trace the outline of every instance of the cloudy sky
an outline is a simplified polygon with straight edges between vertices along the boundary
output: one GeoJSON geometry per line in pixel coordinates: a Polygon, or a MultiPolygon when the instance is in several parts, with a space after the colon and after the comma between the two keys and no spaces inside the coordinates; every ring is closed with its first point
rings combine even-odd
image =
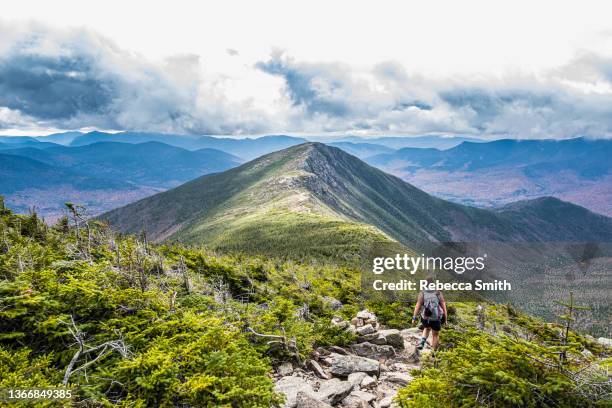
{"type": "Polygon", "coordinates": [[[608,2],[510,1],[361,2],[327,1],[259,1],[187,2],[103,1],[22,1],[6,3],[0,15],[0,133],[17,135],[77,129],[138,130],[195,134],[242,135],[273,133],[308,134],[466,134],[482,136],[531,138],[588,136],[612,138],[612,6],[608,2]]]}

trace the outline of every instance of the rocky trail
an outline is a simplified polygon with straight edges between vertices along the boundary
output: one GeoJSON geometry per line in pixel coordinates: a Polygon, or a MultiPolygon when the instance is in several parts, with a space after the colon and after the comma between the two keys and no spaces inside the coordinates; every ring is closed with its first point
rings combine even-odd
{"type": "MultiPolygon", "coordinates": [[[[332,324],[345,330],[353,332],[358,336],[356,342],[346,347],[331,346],[317,349],[312,358],[303,367],[297,367],[288,362],[277,367],[275,377],[275,390],[286,395],[285,408],[327,408],[332,407],[355,408],[383,408],[395,406],[393,400],[398,391],[412,380],[410,370],[419,369],[417,347],[420,337],[420,330],[416,328],[409,328],[402,330],[384,328],[379,324],[375,315],[367,310],[362,310],[350,322],[339,318],[332,319],[332,324]]],[[[422,353],[429,352],[427,347],[422,353]]]]}

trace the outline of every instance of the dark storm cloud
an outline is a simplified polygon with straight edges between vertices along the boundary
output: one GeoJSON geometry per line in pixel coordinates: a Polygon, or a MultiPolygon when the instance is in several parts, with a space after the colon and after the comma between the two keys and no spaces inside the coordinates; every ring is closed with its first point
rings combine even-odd
{"type": "Polygon", "coordinates": [[[136,54],[123,50],[109,40],[90,31],[81,29],[58,30],[35,24],[20,30],[20,35],[13,35],[16,27],[0,24],[0,122],[0,128],[31,127],[47,127],[69,129],[88,127],[123,130],[141,130],[182,133],[252,133],[262,131],[267,124],[265,115],[245,105],[233,106],[219,90],[216,78],[203,78],[199,56],[177,55],[159,63],[153,63],[136,54]]]}
{"type": "Polygon", "coordinates": [[[441,99],[452,107],[470,111],[475,114],[471,116],[470,121],[473,127],[482,131],[487,131],[487,125],[503,114],[508,109],[516,108],[525,111],[534,111],[551,108],[558,104],[555,94],[540,94],[524,90],[490,90],[474,88],[458,88],[460,89],[445,90],[438,92],[441,99]]]}
{"type": "Polygon", "coordinates": [[[318,114],[316,119],[330,129],[387,131],[416,133],[443,132],[516,137],[570,137],[577,136],[610,137],[612,132],[612,59],[592,54],[583,54],[564,66],[541,77],[516,75],[492,79],[456,78],[452,80],[434,80],[407,73],[403,66],[394,62],[387,62],[376,65],[364,81],[363,72],[358,73],[340,64],[298,62],[282,53],[275,52],[268,61],[258,63],[257,67],[265,72],[283,78],[287,95],[294,106],[303,107],[308,115],[318,114]]]}
{"type": "Polygon", "coordinates": [[[93,114],[104,114],[118,93],[117,82],[110,79],[101,79],[96,72],[95,63],[90,56],[67,57],[63,56],[45,56],[30,54],[21,54],[17,51],[4,58],[0,58],[0,106],[19,111],[27,115],[47,120],[60,119],[68,119],[80,113],[93,114]]]}
{"type": "MultiPolygon", "coordinates": [[[[437,109],[430,99],[436,96],[415,81],[411,81],[401,65],[389,62],[376,65],[371,72],[361,73],[344,64],[336,63],[306,63],[298,62],[281,52],[274,52],[269,60],[257,63],[256,67],[266,73],[282,78],[285,84],[285,93],[293,106],[303,111],[303,115],[318,123],[324,130],[333,131],[368,130],[376,132],[398,131],[419,132],[440,132],[458,129],[465,131],[452,115],[443,109],[437,109]]],[[[303,117],[298,116],[297,123],[304,123],[303,117]]]]}
{"type": "Polygon", "coordinates": [[[279,76],[285,80],[290,98],[294,106],[303,106],[308,114],[322,114],[337,117],[345,117],[350,111],[349,106],[342,97],[341,93],[346,84],[341,75],[342,67],[333,65],[312,65],[304,64],[296,67],[289,58],[285,58],[281,53],[276,53],[271,59],[265,62],[257,62],[256,67],[269,74],[279,76]]]}

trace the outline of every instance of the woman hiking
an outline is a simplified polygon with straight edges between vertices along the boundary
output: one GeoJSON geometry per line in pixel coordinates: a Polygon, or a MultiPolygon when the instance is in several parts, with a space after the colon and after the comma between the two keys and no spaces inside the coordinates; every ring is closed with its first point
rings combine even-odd
{"type": "MultiPolygon", "coordinates": [[[[425,345],[431,331],[432,334],[432,349],[436,352],[439,342],[439,334],[442,324],[446,321],[447,315],[447,310],[445,301],[441,291],[431,290],[425,290],[420,292],[415,307],[412,320],[414,326],[418,320],[419,313],[420,311],[421,322],[420,329],[424,330],[417,350],[422,350],[425,345]]],[[[432,278],[427,278],[428,284],[434,281],[432,278]]]]}

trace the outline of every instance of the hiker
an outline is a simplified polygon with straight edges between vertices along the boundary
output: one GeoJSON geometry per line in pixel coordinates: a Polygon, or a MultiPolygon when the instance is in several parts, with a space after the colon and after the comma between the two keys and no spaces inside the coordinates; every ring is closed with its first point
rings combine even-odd
{"type": "MultiPolygon", "coordinates": [[[[421,318],[421,323],[420,327],[423,331],[419,346],[417,347],[418,351],[423,349],[431,330],[432,336],[432,350],[437,350],[439,342],[439,333],[442,324],[446,322],[447,314],[446,304],[442,292],[434,290],[425,290],[420,292],[418,298],[414,311],[412,320],[413,326],[418,320],[419,311],[421,318]]],[[[427,282],[430,283],[434,280],[428,277],[427,282]]]]}

